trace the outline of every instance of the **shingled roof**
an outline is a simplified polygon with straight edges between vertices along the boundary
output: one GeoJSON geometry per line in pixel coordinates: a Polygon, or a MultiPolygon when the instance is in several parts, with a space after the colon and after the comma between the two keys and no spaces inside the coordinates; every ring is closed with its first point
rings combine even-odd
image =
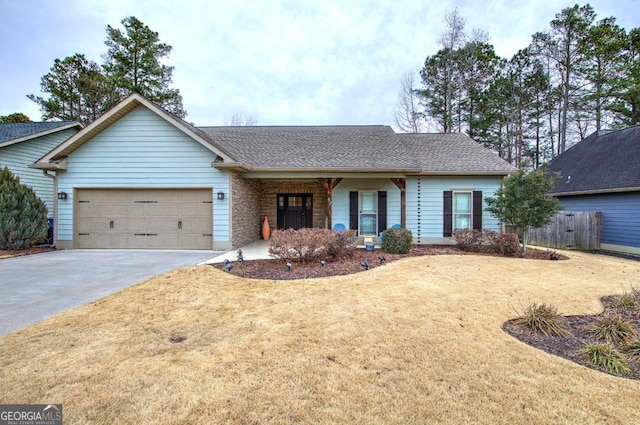
{"type": "Polygon", "coordinates": [[[133,93],[95,121],[41,158],[33,167],[45,169],[63,169],[67,166],[63,160],[76,149],[135,108],[142,106],[148,108],[217,155],[214,167],[254,172],[274,173],[300,172],[381,173],[464,175],[504,175],[517,171],[514,167],[464,134],[421,134],[417,135],[397,134],[390,126],[378,125],[334,126],[291,126],[197,127],[179,118],[138,94],[133,93]]]}
{"type": "Polygon", "coordinates": [[[37,137],[42,133],[49,133],[53,131],[76,126],[80,127],[80,123],[65,121],[61,121],[59,122],[39,122],[17,123],[0,123],[0,145],[13,140],[37,137]]]}
{"type": "Polygon", "coordinates": [[[208,137],[238,162],[252,169],[354,169],[362,170],[409,169],[416,168],[415,161],[403,154],[402,144],[390,126],[302,126],[280,127],[199,127],[208,137]]]}
{"type": "Polygon", "coordinates": [[[404,142],[405,152],[415,163],[420,165],[423,174],[505,174],[517,171],[516,167],[510,164],[493,152],[485,148],[464,134],[456,133],[422,133],[418,134],[398,134],[397,137],[404,142]]]}
{"type": "Polygon", "coordinates": [[[552,160],[548,165],[549,171],[561,173],[561,179],[550,192],[556,194],[571,194],[622,191],[640,187],[640,124],[618,131],[594,133],[552,160]]]}
{"type": "Polygon", "coordinates": [[[411,173],[434,174],[506,174],[517,170],[508,163],[463,134],[396,134],[390,126],[370,125],[366,126],[237,127],[199,127],[209,140],[247,168],[257,170],[316,170],[391,171],[403,170],[411,173]]]}

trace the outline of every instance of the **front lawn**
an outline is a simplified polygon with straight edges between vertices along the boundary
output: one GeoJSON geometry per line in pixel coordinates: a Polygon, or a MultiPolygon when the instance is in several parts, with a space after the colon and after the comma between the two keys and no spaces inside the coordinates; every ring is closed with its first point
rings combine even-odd
{"type": "Polygon", "coordinates": [[[564,314],[595,314],[602,310],[599,298],[640,286],[640,262],[572,252],[568,261],[549,261],[467,255],[424,256],[403,259],[354,275],[294,281],[247,280],[208,266],[187,267],[158,276],[123,291],[0,338],[1,403],[64,403],[65,424],[160,423],[166,424],[261,423],[448,424],[640,424],[640,411],[637,406],[640,382],[607,375],[526,345],[503,331],[501,326],[532,302],[551,302],[564,314]]]}

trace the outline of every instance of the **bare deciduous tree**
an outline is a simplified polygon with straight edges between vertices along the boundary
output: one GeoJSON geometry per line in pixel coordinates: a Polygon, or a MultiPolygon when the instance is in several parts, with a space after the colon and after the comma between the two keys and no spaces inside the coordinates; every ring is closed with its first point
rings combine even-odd
{"type": "Polygon", "coordinates": [[[394,119],[396,124],[401,131],[408,133],[420,133],[423,129],[423,123],[421,120],[422,115],[419,111],[419,101],[418,96],[414,87],[414,75],[408,72],[403,76],[394,114],[394,119]]]}
{"type": "Polygon", "coordinates": [[[225,117],[224,122],[224,126],[255,126],[257,123],[256,119],[250,115],[245,116],[241,113],[235,112],[229,117],[225,117]]]}

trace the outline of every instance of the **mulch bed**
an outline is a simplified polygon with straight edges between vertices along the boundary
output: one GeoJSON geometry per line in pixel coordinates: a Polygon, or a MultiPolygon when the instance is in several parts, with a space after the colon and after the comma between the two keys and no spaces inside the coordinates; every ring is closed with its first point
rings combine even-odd
{"type": "Polygon", "coordinates": [[[20,256],[37,254],[56,250],[57,249],[48,245],[43,245],[41,246],[35,246],[28,249],[20,250],[0,250],[0,259],[4,258],[8,258],[20,256]]]}
{"type": "MultiPolygon", "coordinates": [[[[564,323],[570,328],[572,336],[566,337],[549,337],[539,333],[532,333],[514,324],[515,319],[509,321],[504,324],[503,329],[512,336],[527,344],[551,354],[561,357],[590,368],[596,368],[578,353],[587,343],[604,343],[584,331],[585,326],[595,322],[601,318],[619,315],[624,320],[633,323],[636,330],[640,330],[640,313],[636,311],[622,311],[615,307],[615,301],[620,297],[614,296],[600,298],[604,306],[604,311],[597,315],[587,315],[563,316],[564,323]]],[[[640,380],[640,360],[632,358],[627,358],[632,372],[624,378],[640,380]]],[[[605,370],[597,369],[605,373],[609,373],[605,370]]]]}
{"type": "MultiPolygon", "coordinates": [[[[464,251],[455,246],[443,245],[414,246],[413,251],[407,254],[392,254],[384,253],[379,248],[370,253],[364,249],[355,249],[352,258],[329,261],[323,266],[318,262],[308,263],[292,262],[290,271],[286,266],[287,261],[277,260],[256,260],[240,262],[233,261],[230,273],[236,276],[253,279],[280,280],[289,280],[346,275],[366,271],[363,261],[368,260],[370,269],[381,266],[387,263],[403,258],[427,255],[456,255],[483,254],[464,251]],[[378,257],[385,257],[383,261],[378,257]]],[[[528,248],[525,258],[529,259],[550,260],[551,251],[528,248]]],[[[212,266],[226,272],[225,265],[221,263],[212,264],[212,266]]],[[[566,257],[556,254],[559,259],[566,259],[566,257]]]]}

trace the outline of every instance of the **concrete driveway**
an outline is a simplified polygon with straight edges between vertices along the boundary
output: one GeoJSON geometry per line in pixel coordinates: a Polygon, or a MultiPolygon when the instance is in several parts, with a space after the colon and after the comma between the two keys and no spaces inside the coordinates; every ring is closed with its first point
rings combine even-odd
{"type": "Polygon", "coordinates": [[[179,267],[198,264],[220,254],[216,251],[117,250],[60,250],[46,253],[0,260],[0,335],[4,335],[67,309],[78,306],[120,290],[142,280],[179,267]]]}

